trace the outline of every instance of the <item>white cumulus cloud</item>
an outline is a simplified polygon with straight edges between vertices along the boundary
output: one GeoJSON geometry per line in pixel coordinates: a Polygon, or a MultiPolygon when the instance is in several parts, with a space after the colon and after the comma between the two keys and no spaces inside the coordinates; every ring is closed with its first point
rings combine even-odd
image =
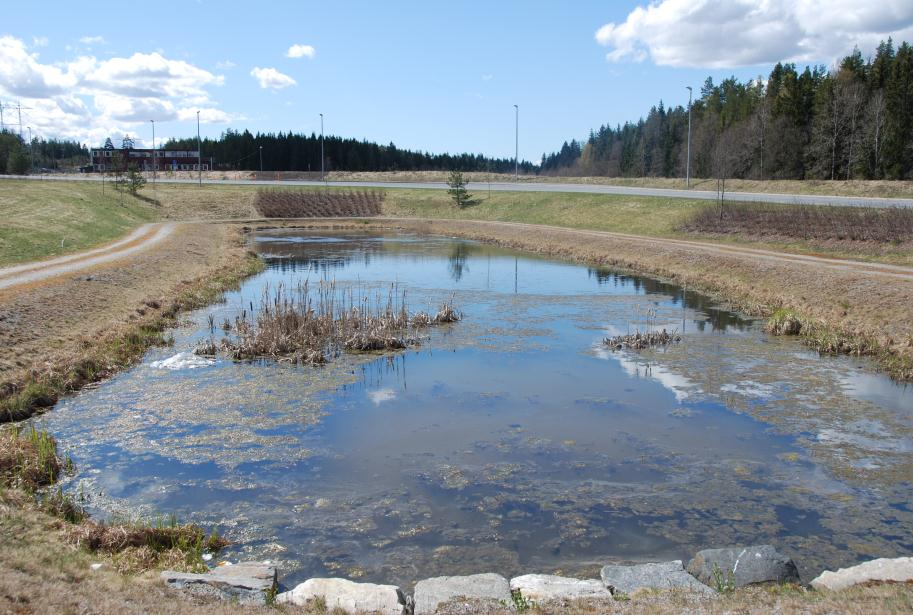
{"type": "Polygon", "coordinates": [[[285,55],[290,58],[298,58],[305,57],[312,59],[316,56],[316,51],[314,47],[310,45],[298,44],[294,44],[289,47],[285,55]]]}
{"type": "Polygon", "coordinates": [[[280,72],[274,68],[266,68],[254,67],[250,73],[258,82],[261,88],[268,89],[282,89],[291,86],[296,85],[296,81],[291,77],[280,72]]]}
{"type": "Polygon", "coordinates": [[[135,53],[128,57],[113,57],[101,60],[91,55],[79,55],[54,64],[40,62],[36,53],[29,53],[23,40],[10,36],[0,36],[0,100],[14,99],[22,102],[24,119],[41,136],[73,139],[98,146],[106,136],[141,133],[152,118],[158,122],[188,119],[188,109],[193,107],[193,119],[198,108],[201,112],[201,122],[226,123],[232,118],[210,99],[209,89],[224,84],[224,78],[181,60],[172,60],[159,53],[135,53]]]}
{"type": "Polygon", "coordinates": [[[779,61],[833,61],[858,46],[863,53],[871,53],[880,41],[892,36],[896,41],[913,37],[913,3],[908,0],[880,0],[876,2],[860,2],[856,0],[658,0],[630,11],[624,22],[605,24],[595,34],[597,42],[610,48],[606,58],[613,62],[628,60],[638,61],[651,60],[658,65],[678,67],[723,68],[773,63],[779,61]]]}

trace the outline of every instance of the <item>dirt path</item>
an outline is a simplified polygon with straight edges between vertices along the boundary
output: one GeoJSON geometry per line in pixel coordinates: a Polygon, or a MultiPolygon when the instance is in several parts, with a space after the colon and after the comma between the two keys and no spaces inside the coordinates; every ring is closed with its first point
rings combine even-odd
{"type": "Polygon", "coordinates": [[[119,240],[102,247],[52,259],[28,263],[0,269],[0,290],[9,289],[64,275],[78,272],[130,256],[153,247],[171,235],[175,228],[173,223],[165,224],[149,224],[143,225],[119,240]]]}

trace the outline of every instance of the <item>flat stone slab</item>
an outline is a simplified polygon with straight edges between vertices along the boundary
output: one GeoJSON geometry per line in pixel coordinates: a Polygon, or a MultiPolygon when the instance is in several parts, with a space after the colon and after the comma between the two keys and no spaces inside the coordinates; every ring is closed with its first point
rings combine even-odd
{"type": "Polygon", "coordinates": [[[622,565],[608,565],[602,568],[601,575],[602,580],[609,591],[616,595],[620,593],[631,594],[640,590],[669,590],[673,589],[690,591],[705,595],[711,595],[716,593],[713,589],[702,583],[686,572],[680,559],[674,561],[626,566],[622,565]]]}
{"type": "Polygon", "coordinates": [[[277,587],[277,569],[269,564],[257,562],[242,562],[234,565],[218,567],[204,574],[187,573],[171,571],[163,571],[160,576],[170,587],[197,595],[211,596],[226,600],[236,601],[241,604],[266,605],[268,593],[277,587]]]}
{"type": "Polygon", "coordinates": [[[707,585],[714,586],[716,582],[714,575],[715,570],[724,584],[731,580],[735,587],[764,583],[800,583],[800,576],[793,560],[777,552],[775,548],[769,545],[702,550],[689,562],[687,571],[707,585]]]}
{"type": "Polygon", "coordinates": [[[384,615],[406,615],[408,611],[406,598],[400,588],[392,585],[382,585],[367,583],[357,583],[346,579],[336,578],[312,578],[300,584],[293,589],[277,596],[277,603],[304,606],[318,599],[323,599],[328,613],[338,608],[350,614],[363,613],[376,613],[384,615]]]}
{"type": "Polygon", "coordinates": [[[414,615],[432,615],[444,603],[459,599],[470,601],[502,602],[506,606],[512,604],[509,581],[504,577],[496,574],[488,573],[465,576],[445,576],[426,579],[418,582],[415,587],[414,598],[414,615]]]}
{"type": "Polygon", "coordinates": [[[882,558],[869,561],[852,567],[839,569],[835,572],[831,571],[826,571],[809,583],[814,589],[836,591],[843,590],[858,584],[886,582],[905,583],[913,582],[913,557],[901,557],[897,558],[882,558]]]}
{"type": "Polygon", "coordinates": [[[601,580],[583,580],[552,575],[528,574],[516,577],[510,580],[510,591],[520,591],[523,598],[539,603],[599,598],[604,599],[611,599],[612,595],[601,580]]]}

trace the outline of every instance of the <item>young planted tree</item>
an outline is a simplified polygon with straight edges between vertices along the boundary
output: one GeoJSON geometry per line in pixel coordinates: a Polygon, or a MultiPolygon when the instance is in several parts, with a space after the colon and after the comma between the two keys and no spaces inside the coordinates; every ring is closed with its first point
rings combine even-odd
{"type": "Polygon", "coordinates": [[[472,194],[466,189],[466,182],[461,171],[457,170],[452,170],[448,182],[449,189],[448,192],[457,207],[461,209],[477,204],[478,201],[474,199],[472,194]]]}
{"type": "Polygon", "coordinates": [[[146,185],[146,178],[139,172],[136,164],[132,164],[129,168],[125,180],[125,184],[128,191],[135,196],[139,190],[146,185]]]}

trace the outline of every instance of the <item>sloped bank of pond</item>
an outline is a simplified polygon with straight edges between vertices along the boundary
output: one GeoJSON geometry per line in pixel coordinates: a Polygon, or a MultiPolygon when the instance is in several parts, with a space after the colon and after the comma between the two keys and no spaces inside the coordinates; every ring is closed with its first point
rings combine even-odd
{"type": "Polygon", "coordinates": [[[872,558],[913,554],[913,508],[909,504],[913,442],[913,394],[853,359],[816,356],[794,340],[767,336],[760,322],[726,311],[699,295],[655,281],[540,258],[465,240],[390,233],[286,230],[260,231],[252,240],[269,267],[212,308],[197,312],[175,334],[174,348],[152,350],[140,365],[68,400],[36,421],[51,431],[78,467],[65,488],[84,497],[94,515],[175,513],[183,520],[216,529],[235,543],[223,557],[275,560],[288,587],[313,576],[337,576],[409,586],[422,577],[496,570],[507,575],[534,570],[594,577],[604,563],[683,559],[700,548],[766,543],[796,557],[803,577],[872,558]],[[410,308],[430,310],[451,300],[465,318],[423,332],[422,344],[391,354],[343,354],[321,366],[194,356],[193,349],[246,311],[253,319],[265,285],[293,287],[303,280],[327,280],[383,296],[393,283],[407,292],[410,308]],[[609,349],[603,339],[663,328],[682,338],[678,343],[636,351],[609,349]]]}

